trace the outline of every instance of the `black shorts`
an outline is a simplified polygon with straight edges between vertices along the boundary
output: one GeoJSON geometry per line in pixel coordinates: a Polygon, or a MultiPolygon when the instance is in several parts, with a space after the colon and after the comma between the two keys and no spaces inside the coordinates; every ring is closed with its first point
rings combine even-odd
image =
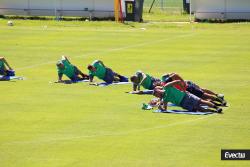
{"type": "Polygon", "coordinates": [[[166,83],[171,82],[173,81],[169,74],[162,76],[162,81],[166,83]]]}
{"type": "Polygon", "coordinates": [[[192,94],[187,93],[183,99],[180,105],[181,107],[188,110],[189,111],[196,111],[198,109],[200,101],[200,98],[192,94]]]}
{"type": "Polygon", "coordinates": [[[4,66],[3,65],[1,69],[0,67],[0,75],[5,75],[6,73],[4,66]]]}
{"type": "Polygon", "coordinates": [[[113,83],[115,74],[110,68],[106,68],[106,71],[105,76],[103,80],[107,83],[109,84],[113,83]]]}
{"type": "Polygon", "coordinates": [[[74,76],[73,76],[70,78],[72,82],[76,82],[80,80],[80,78],[78,76],[80,73],[79,69],[75,66],[74,67],[74,76]]]}
{"type": "Polygon", "coordinates": [[[200,98],[202,98],[203,94],[204,96],[204,91],[191,81],[186,81],[187,87],[187,89],[186,90],[192,94],[200,98]]]}
{"type": "Polygon", "coordinates": [[[0,69],[0,75],[5,75],[5,71],[2,69],[0,69]]]}

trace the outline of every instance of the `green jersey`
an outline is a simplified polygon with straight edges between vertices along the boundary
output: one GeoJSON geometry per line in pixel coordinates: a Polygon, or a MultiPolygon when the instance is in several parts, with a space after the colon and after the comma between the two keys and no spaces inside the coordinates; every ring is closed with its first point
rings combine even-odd
{"type": "Polygon", "coordinates": [[[100,79],[104,79],[105,78],[106,70],[105,66],[103,64],[96,60],[97,61],[94,61],[92,65],[96,68],[96,71],[90,71],[89,69],[89,75],[91,76],[95,76],[99,78],[100,79]]]}
{"type": "Polygon", "coordinates": [[[165,102],[170,102],[179,106],[180,106],[181,103],[186,94],[186,93],[183,92],[177,89],[172,86],[167,86],[169,87],[164,87],[165,93],[164,91],[163,100],[165,102]]]}
{"type": "Polygon", "coordinates": [[[73,65],[67,60],[62,60],[62,62],[64,65],[64,69],[57,67],[58,71],[58,74],[63,74],[70,78],[72,78],[75,74],[75,69],[74,65],[73,65]]]}
{"type": "Polygon", "coordinates": [[[4,67],[5,69],[4,62],[0,60],[0,69],[4,69],[4,67]]]}
{"type": "Polygon", "coordinates": [[[152,83],[152,76],[151,76],[140,71],[138,71],[137,70],[136,75],[139,79],[139,85],[143,86],[145,89],[151,89],[152,83]]]}

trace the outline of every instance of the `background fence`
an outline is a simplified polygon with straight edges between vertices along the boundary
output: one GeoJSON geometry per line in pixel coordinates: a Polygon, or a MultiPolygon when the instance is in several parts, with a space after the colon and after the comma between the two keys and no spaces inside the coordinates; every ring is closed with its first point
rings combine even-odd
{"type": "MultiPolygon", "coordinates": [[[[63,16],[67,16],[92,17],[114,17],[114,0],[53,0],[0,0],[0,15],[6,15],[43,16],[56,16],[58,17],[63,16]]],[[[143,19],[149,21],[153,20],[160,21],[189,21],[188,15],[184,15],[183,4],[183,0],[156,0],[153,6],[150,15],[148,12],[153,1],[154,0],[144,0],[144,10],[143,19]]]]}
{"type": "MultiPolygon", "coordinates": [[[[155,2],[151,10],[151,12],[155,13],[156,12],[160,13],[173,14],[182,14],[183,12],[183,0],[155,0],[155,2]]],[[[148,12],[153,1],[154,0],[144,0],[144,12],[148,12]]]]}

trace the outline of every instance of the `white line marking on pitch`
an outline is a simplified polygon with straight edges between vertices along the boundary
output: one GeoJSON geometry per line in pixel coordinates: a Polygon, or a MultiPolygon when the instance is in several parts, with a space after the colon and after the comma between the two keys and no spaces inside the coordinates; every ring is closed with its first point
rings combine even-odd
{"type": "Polygon", "coordinates": [[[90,135],[75,136],[69,137],[60,137],[52,136],[49,138],[42,138],[38,140],[32,141],[15,141],[7,143],[4,143],[8,145],[11,144],[24,144],[41,143],[65,141],[83,139],[100,137],[119,136],[128,135],[133,133],[137,133],[150,131],[158,129],[163,129],[180,125],[188,124],[194,122],[212,117],[213,116],[217,114],[212,114],[204,117],[200,117],[196,119],[187,120],[187,121],[178,122],[170,124],[159,126],[148,128],[132,130],[133,131],[127,131],[123,132],[102,134],[90,135]]]}
{"type": "MultiPolygon", "coordinates": [[[[103,51],[99,51],[95,52],[87,53],[85,55],[77,56],[72,56],[72,58],[76,58],[85,57],[96,54],[103,53],[101,54],[106,53],[113,52],[122,50],[132,48],[140,47],[145,46],[150,44],[154,44],[166,41],[175,39],[188,37],[196,35],[197,34],[191,33],[193,34],[188,34],[177,36],[171,38],[167,38],[153,41],[146,42],[133,45],[130,45],[117,48],[109,49],[103,51]]],[[[38,64],[36,64],[24,67],[16,68],[17,71],[19,71],[23,70],[37,67],[45,65],[47,65],[51,64],[56,63],[56,59],[55,61],[50,61],[38,64]]]]}

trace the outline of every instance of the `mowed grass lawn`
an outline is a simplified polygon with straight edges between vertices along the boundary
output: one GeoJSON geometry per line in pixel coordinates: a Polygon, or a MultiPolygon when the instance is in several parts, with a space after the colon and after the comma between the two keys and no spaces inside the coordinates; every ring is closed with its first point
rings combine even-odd
{"type": "Polygon", "coordinates": [[[13,28],[6,26],[7,20],[0,20],[0,55],[5,57],[16,71],[18,76],[24,76],[26,81],[0,82],[0,167],[49,167],[66,166],[71,167],[102,166],[147,167],[158,166],[191,167],[250,166],[250,161],[220,161],[220,149],[250,149],[250,112],[249,108],[250,94],[250,23],[206,24],[143,23],[139,24],[133,23],[125,25],[111,22],[80,22],[15,20],[13,28]],[[100,59],[115,71],[128,76],[132,75],[138,70],[142,70],[156,77],[168,72],[177,72],[186,79],[192,80],[202,86],[223,94],[231,107],[226,108],[223,114],[216,114],[205,116],[201,116],[166,114],[159,114],[141,110],[142,102],[147,102],[153,97],[147,96],[130,95],[123,92],[133,89],[131,85],[126,85],[103,87],[90,86],[86,83],[81,83],[68,85],[48,83],[57,79],[57,73],[55,64],[62,55],[67,55],[73,63],[87,73],[86,66],[96,59],[100,59]]]}

